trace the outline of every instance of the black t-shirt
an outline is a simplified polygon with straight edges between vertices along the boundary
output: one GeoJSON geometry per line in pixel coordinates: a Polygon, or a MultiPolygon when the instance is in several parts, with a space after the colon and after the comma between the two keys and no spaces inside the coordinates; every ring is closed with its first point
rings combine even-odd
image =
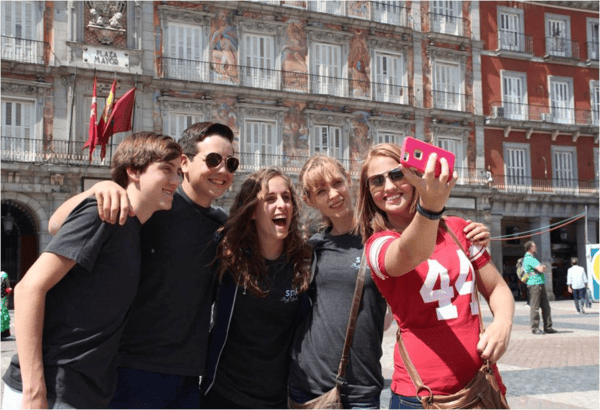
{"type": "MultiPolygon", "coordinates": [[[[294,340],[290,373],[290,384],[305,392],[316,396],[325,393],[334,387],[343,348],[348,321],[363,249],[360,236],[349,235],[331,236],[329,230],[315,234],[310,241],[317,255],[316,287],[315,298],[312,310],[307,318],[300,326],[294,340]]],[[[348,383],[341,391],[353,402],[361,402],[361,399],[377,395],[382,391],[384,381],[381,370],[380,359],[382,355],[383,324],[386,310],[386,303],[372,279],[367,266],[364,289],[345,377],[348,383]]]]}
{"type": "Polygon", "coordinates": [[[287,378],[289,370],[291,344],[296,325],[296,319],[300,302],[298,293],[291,285],[293,274],[293,264],[284,260],[284,255],[278,261],[267,261],[269,288],[269,292],[265,299],[258,299],[239,285],[226,342],[220,360],[213,389],[234,402],[250,408],[287,408],[287,378]]]}
{"type": "Polygon", "coordinates": [[[203,208],[192,201],[180,186],[175,194],[171,210],[157,212],[147,221],[142,230],[142,279],[122,338],[121,349],[121,366],[154,372],[190,376],[198,376],[204,374],[211,311],[214,295],[214,271],[208,268],[216,254],[217,244],[214,233],[226,220],[226,213],[216,208],[203,208]]]}
{"type": "MultiPolygon", "coordinates": [[[[66,257],[78,263],[47,293],[42,341],[42,352],[48,397],[59,399],[76,408],[106,408],[116,389],[117,350],[128,312],[134,299],[139,281],[141,254],[140,233],[141,225],[137,217],[130,217],[123,227],[102,222],[98,216],[97,203],[94,198],[87,198],[74,209],[45,251],[66,257]]],[[[22,392],[21,376],[17,354],[15,355],[3,379],[12,388],[22,392]]]]}

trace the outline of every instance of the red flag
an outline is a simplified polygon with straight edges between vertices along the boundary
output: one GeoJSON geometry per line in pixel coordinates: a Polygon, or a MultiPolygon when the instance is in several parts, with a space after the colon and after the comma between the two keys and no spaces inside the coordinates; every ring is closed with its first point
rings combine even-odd
{"type": "Polygon", "coordinates": [[[84,145],[82,149],[89,148],[89,161],[92,162],[92,155],[96,145],[98,141],[97,124],[96,125],[97,117],[97,84],[96,77],[94,77],[93,90],[91,109],[90,117],[89,130],[89,136],[87,141],[84,145]]]}
{"type": "Polygon", "coordinates": [[[97,128],[97,135],[100,140],[104,132],[107,124],[113,109],[116,89],[116,85],[117,81],[114,78],[111,88],[110,92],[106,100],[103,113],[98,123],[97,128]]]}
{"type": "Polygon", "coordinates": [[[134,87],[117,100],[113,108],[109,119],[106,124],[105,130],[99,138],[99,143],[102,147],[101,154],[101,159],[104,159],[106,152],[106,146],[111,136],[116,133],[128,131],[132,129],[132,116],[135,99],[135,87],[134,87]]]}

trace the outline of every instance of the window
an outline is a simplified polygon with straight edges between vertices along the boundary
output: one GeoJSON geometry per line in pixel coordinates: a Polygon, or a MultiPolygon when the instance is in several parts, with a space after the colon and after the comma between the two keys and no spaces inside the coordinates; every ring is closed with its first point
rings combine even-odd
{"type": "Polygon", "coordinates": [[[391,102],[401,104],[407,104],[407,92],[403,88],[405,80],[403,61],[402,55],[395,55],[377,52],[375,54],[376,83],[374,86],[376,95],[375,96],[377,101],[391,102]]]}
{"type": "Polygon", "coordinates": [[[432,11],[430,25],[431,23],[431,30],[435,32],[453,35],[462,35],[458,18],[461,5],[459,1],[432,1],[431,6],[432,11]]]}
{"type": "Polygon", "coordinates": [[[553,170],[553,185],[556,191],[564,193],[571,192],[577,187],[576,152],[576,147],[563,147],[553,146],[552,148],[553,170]]]}
{"type": "Polygon", "coordinates": [[[529,151],[530,149],[528,144],[505,144],[504,149],[506,188],[507,191],[518,192],[529,191],[530,187],[530,165],[529,161],[530,155],[529,151]]]}
{"type": "Polygon", "coordinates": [[[374,1],[372,5],[374,12],[374,20],[378,22],[402,26],[406,26],[406,9],[402,5],[402,1],[374,1]]]}
{"type": "Polygon", "coordinates": [[[526,74],[524,73],[508,72],[504,71],[501,73],[502,77],[503,113],[503,118],[514,120],[527,120],[528,114],[526,83],[526,74]]]}
{"type": "Polygon", "coordinates": [[[552,77],[550,80],[550,121],[555,123],[568,124],[572,124],[574,123],[573,88],[573,82],[571,78],[552,77]]]}
{"type": "Polygon", "coordinates": [[[10,152],[17,157],[29,161],[35,160],[35,154],[42,151],[42,147],[37,138],[34,131],[35,117],[35,107],[33,102],[29,101],[9,100],[3,97],[2,106],[2,152],[10,152]]]}
{"type": "Polygon", "coordinates": [[[498,34],[499,48],[505,50],[524,52],[525,50],[525,45],[523,29],[523,9],[512,9],[503,7],[499,7],[498,20],[498,24],[499,30],[498,34]]]}
{"type": "Polygon", "coordinates": [[[311,154],[319,153],[331,156],[340,160],[342,159],[342,137],[341,128],[329,126],[321,125],[314,127],[314,134],[311,149],[311,154]]]}
{"type": "Polygon", "coordinates": [[[202,61],[203,59],[205,43],[202,27],[169,22],[165,44],[165,63],[163,68],[165,77],[193,81],[204,81],[208,70],[208,64],[202,61]]]}
{"type": "Polygon", "coordinates": [[[459,73],[459,65],[445,62],[436,62],[435,67],[434,90],[434,107],[440,109],[460,111],[462,108],[462,97],[459,92],[459,88],[462,83],[459,73]]]}
{"type": "Polygon", "coordinates": [[[317,43],[312,46],[313,54],[311,57],[312,62],[313,92],[317,94],[325,94],[337,96],[344,96],[342,77],[342,69],[341,46],[322,43],[317,43]]]}
{"type": "Polygon", "coordinates": [[[2,59],[26,62],[40,64],[44,63],[44,55],[43,42],[38,41],[38,28],[39,20],[37,10],[37,3],[30,1],[3,1],[1,9],[2,11],[2,59]]]}
{"type": "Polygon", "coordinates": [[[181,138],[182,134],[187,128],[196,123],[204,121],[204,114],[181,113],[173,112],[168,112],[165,116],[164,126],[163,127],[164,133],[170,136],[177,141],[181,138]]]}
{"type": "Polygon", "coordinates": [[[445,150],[449,151],[455,154],[455,163],[454,167],[458,174],[460,179],[468,174],[465,164],[465,157],[463,147],[463,142],[461,138],[438,137],[437,140],[437,145],[441,148],[445,150]]]}
{"type": "Polygon", "coordinates": [[[599,60],[599,23],[598,19],[591,19],[587,18],[587,47],[588,59],[593,60],[599,60]]]}
{"type": "Polygon", "coordinates": [[[276,122],[257,120],[245,120],[245,132],[243,148],[244,155],[242,159],[244,164],[256,167],[275,165],[280,165],[281,161],[279,147],[279,142],[277,138],[276,126],[276,122]]]}
{"type": "Polygon", "coordinates": [[[592,125],[599,126],[600,114],[600,86],[598,81],[591,81],[590,84],[591,106],[592,125]]]}
{"type": "Polygon", "coordinates": [[[552,15],[546,15],[546,52],[548,55],[560,57],[572,57],[572,50],[570,38],[570,21],[568,16],[552,15]]]}
{"type": "Polygon", "coordinates": [[[244,38],[245,68],[245,83],[247,86],[266,89],[278,89],[278,77],[275,68],[275,52],[274,47],[275,41],[273,36],[263,36],[255,34],[246,34],[244,38]]]}
{"type": "Polygon", "coordinates": [[[343,1],[331,0],[313,0],[309,2],[312,10],[323,13],[327,13],[337,15],[344,15],[344,7],[345,5],[343,1]]]}
{"type": "Polygon", "coordinates": [[[376,137],[375,144],[386,143],[397,144],[395,145],[401,146],[403,142],[404,136],[403,134],[397,132],[387,131],[378,131],[376,137]]]}

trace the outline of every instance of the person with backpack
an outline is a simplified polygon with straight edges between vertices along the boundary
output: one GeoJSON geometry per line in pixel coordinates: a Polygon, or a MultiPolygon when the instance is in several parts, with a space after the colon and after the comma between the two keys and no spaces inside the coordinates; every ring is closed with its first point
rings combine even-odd
{"type": "Polygon", "coordinates": [[[527,281],[530,305],[530,321],[532,333],[538,335],[557,333],[557,331],[552,327],[551,310],[545,285],[545,274],[546,266],[542,264],[535,257],[537,250],[537,246],[535,242],[530,240],[525,243],[524,247],[526,252],[524,256],[523,267],[525,274],[530,275],[527,281]],[[540,318],[539,317],[539,309],[542,308],[542,314],[544,325],[543,332],[539,327],[540,318]]]}

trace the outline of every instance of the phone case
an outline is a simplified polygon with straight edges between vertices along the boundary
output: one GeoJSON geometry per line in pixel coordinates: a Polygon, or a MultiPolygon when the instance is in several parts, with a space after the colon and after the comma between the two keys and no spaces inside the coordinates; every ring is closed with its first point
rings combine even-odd
{"type": "Polygon", "coordinates": [[[451,176],[453,174],[455,159],[455,155],[451,152],[408,136],[404,138],[402,149],[401,164],[406,167],[414,169],[424,174],[429,155],[434,152],[438,155],[438,160],[435,167],[435,176],[438,177],[441,173],[441,165],[439,161],[440,158],[446,158],[449,166],[450,174],[451,176]]]}

